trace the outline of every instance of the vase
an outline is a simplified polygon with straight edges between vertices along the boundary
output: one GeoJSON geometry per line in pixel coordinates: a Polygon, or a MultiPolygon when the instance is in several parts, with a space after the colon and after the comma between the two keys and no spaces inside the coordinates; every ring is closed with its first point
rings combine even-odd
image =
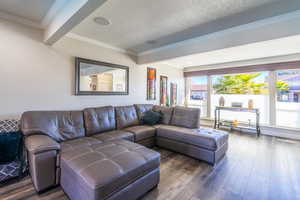
{"type": "Polygon", "coordinates": [[[254,102],[251,98],[248,102],[248,109],[251,109],[251,111],[254,107],[254,102]]]}
{"type": "Polygon", "coordinates": [[[235,128],[238,127],[239,123],[237,120],[234,120],[233,123],[233,125],[235,128]]]}

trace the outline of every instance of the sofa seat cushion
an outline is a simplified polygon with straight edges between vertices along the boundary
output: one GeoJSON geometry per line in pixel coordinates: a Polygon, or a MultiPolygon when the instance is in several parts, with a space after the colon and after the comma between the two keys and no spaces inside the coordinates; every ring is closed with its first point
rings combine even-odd
{"type": "Polygon", "coordinates": [[[102,141],[103,142],[118,139],[123,139],[134,142],[134,134],[130,132],[121,130],[113,130],[115,131],[111,131],[94,135],[93,137],[97,139],[102,141]]]}
{"type": "Polygon", "coordinates": [[[155,135],[156,129],[154,127],[145,125],[141,125],[139,126],[135,126],[124,129],[125,131],[132,132],[135,136],[135,141],[139,141],[142,140],[152,137],[156,136],[155,135]]]}
{"type": "Polygon", "coordinates": [[[83,197],[77,197],[77,199],[106,199],[111,195],[119,191],[150,172],[159,168],[160,162],[160,154],[141,145],[124,140],[113,140],[115,141],[104,142],[104,143],[88,146],[78,149],[78,151],[69,151],[62,154],[61,161],[61,173],[62,171],[61,185],[70,197],[78,195],[83,197]],[[68,189],[69,184],[73,184],[70,190],[68,189]]]}
{"type": "Polygon", "coordinates": [[[102,143],[103,142],[95,138],[91,137],[83,137],[81,138],[80,138],[63,142],[59,145],[61,145],[61,152],[64,152],[76,150],[76,149],[81,148],[88,146],[90,146],[96,144],[102,143]]]}
{"type": "Polygon", "coordinates": [[[163,125],[159,125],[157,129],[157,136],[184,143],[190,144],[198,147],[203,148],[214,151],[220,148],[223,144],[227,143],[228,139],[228,133],[224,131],[216,130],[207,128],[191,129],[186,128],[182,127],[163,125]]]}

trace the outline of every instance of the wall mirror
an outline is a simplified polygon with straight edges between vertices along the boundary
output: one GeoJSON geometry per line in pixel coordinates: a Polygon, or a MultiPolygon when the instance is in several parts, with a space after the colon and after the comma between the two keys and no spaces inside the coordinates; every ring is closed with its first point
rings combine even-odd
{"type": "Polygon", "coordinates": [[[128,82],[129,78],[129,69],[127,66],[123,66],[114,64],[97,61],[81,58],[76,58],[75,62],[76,68],[76,83],[75,94],[78,95],[128,95],[129,86],[128,82]]]}

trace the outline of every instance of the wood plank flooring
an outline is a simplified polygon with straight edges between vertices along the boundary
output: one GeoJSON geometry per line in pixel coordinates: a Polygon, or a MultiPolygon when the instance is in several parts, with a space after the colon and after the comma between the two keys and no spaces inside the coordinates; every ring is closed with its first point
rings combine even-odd
{"type": "MultiPolygon", "coordinates": [[[[295,200],[300,199],[300,142],[265,136],[258,138],[243,134],[235,133],[231,133],[229,141],[229,149],[226,156],[215,168],[203,162],[178,154],[162,149],[156,148],[161,154],[162,158],[161,163],[161,180],[159,186],[155,189],[151,191],[141,199],[146,200],[228,200],[295,200]]],[[[38,196],[33,187],[30,178],[27,177],[16,183],[0,188],[0,199],[3,200],[48,200],[52,199],[59,200],[68,199],[60,187],[55,188],[38,196]]]]}

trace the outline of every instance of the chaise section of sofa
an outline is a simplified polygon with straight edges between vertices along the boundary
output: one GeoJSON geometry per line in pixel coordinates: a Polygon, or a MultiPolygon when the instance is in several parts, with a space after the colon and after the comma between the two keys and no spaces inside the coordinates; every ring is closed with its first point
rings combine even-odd
{"type": "Polygon", "coordinates": [[[181,107],[178,106],[174,108],[172,116],[170,121],[168,125],[162,124],[155,126],[157,130],[156,145],[160,147],[164,148],[187,155],[193,157],[197,159],[202,160],[214,165],[224,156],[227,150],[228,146],[228,133],[223,131],[209,129],[207,128],[200,128],[200,109],[195,108],[191,108],[181,107]]]}

